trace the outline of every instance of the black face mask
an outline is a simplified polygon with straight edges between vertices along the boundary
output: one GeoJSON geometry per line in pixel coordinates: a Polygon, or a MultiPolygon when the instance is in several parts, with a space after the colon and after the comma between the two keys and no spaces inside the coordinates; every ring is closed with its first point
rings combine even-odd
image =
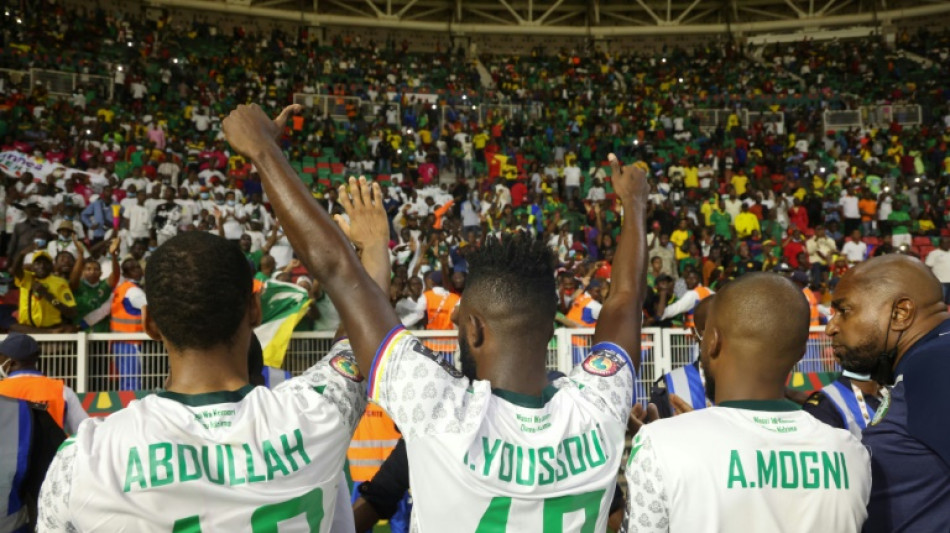
{"type": "Polygon", "coordinates": [[[889,338],[890,325],[894,315],[896,304],[892,307],[891,318],[888,324],[888,328],[883,348],[876,358],[876,363],[875,367],[870,373],[872,379],[881,385],[892,385],[895,379],[894,370],[894,366],[898,353],[898,347],[904,331],[900,332],[894,347],[890,349],[887,348],[887,342],[889,338]]]}

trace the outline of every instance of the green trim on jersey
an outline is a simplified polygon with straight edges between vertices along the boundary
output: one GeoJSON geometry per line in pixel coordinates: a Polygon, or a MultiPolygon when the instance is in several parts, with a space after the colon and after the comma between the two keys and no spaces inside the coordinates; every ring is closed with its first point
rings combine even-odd
{"type": "Polygon", "coordinates": [[[59,447],[58,446],[57,452],[60,451],[69,446],[75,444],[75,439],[74,437],[70,437],[63,441],[59,447]]]}
{"type": "Polygon", "coordinates": [[[744,400],[726,401],[716,405],[720,407],[725,407],[752,410],[761,411],[794,411],[801,410],[801,406],[787,399],[780,400],[744,400]]]}
{"type": "Polygon", "coordinates": [[[184,394],[164,390],[157,393],[158,396],[168,399],[173,400],[188,406],[197,407],[208,405],[224,403],[234,403],[243,400],[245,396],[255,388],[253,384],[248,384],[235,391],[220,391],[196,394],[184,394]]]}
{"type": "Polygon", "coordinates": [[[542,391],[541,396],[531,396],[500,389],[492,388],[492,394],[508,402],[521,407],[532,408],[541,408],[552,399],[559,389],[550,384],[542,391]]]}

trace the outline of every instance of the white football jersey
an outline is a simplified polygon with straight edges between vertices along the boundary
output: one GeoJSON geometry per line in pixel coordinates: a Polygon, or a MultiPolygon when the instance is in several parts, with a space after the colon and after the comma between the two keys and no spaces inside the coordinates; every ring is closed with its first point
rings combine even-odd
{"type": "Polygon", "coordinates": [[[40,495],[38,531],[70,531],[202,532],[219,531],[256,533],[266,532],[330,532],[347,447],[365,405],[365,389],[347,341],[342,341],[323,359],[300,376],[287,381],[272,390],[248,385],[236,391],[191,395],[162,392],[144,398],[105,419],[90,420],[82,424],[77,435],[64,444],[50,468],[40,495]]]}
{"type": "Polygon", "coordinates": [[[740,401],[731,402],[659,421],[642,428],[633,441],[626,472],[628,490],[626,524],[626,533],[752,531],[797,532],[831,531],[844,533],[859,531],[866,518],[871,481],[869,453],[850,432],[823,424],[791,401],[740,401]]]}
{"type": "Polygon", "coordinates": [[[569,377],[554,381],[539,398],[493,389],[487,380],[472,383],[401,327],[391,332],[377,353],[369,378],[369,397],[389,413],[406,438],[413,498],[412,529],[421,532],[585,532],[604,531],[622,460],[625,428],[634,393],[634,368],[627,354],[617,346],[606,342],[593,347],[591,355],[569,377]]]}

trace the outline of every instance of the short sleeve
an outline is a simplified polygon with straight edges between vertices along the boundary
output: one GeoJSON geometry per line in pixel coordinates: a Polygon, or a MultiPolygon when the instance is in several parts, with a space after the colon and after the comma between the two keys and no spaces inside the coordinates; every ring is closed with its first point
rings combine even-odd
{"type": "Polygon", "coordinates": [[[647,429],[643,428],[633,440],[625,474],[627,485],[627,502],[624,520],[624,533],[664,533],[670,531],[669,506],[664,481],[647,429]]]}
{"type": "Polygon", "coordinates": [[[593,346],[590,353],[583,363],[574,368],[569,377],[581,388],[581,393],[587,396],[605,412],[609,413],[617,420],[625,425],[631,408],[636,399],[634,384],[636,378],[634,366],[628,354],[618,345],[605,342],[593,346]]]}
{"type": "Polygon", "coordinates": [[[460,430],[464,411],[473,394],[469,389],[469,381],[450,363],[432,351],[405,329],[400,326],[393,329],[380,346],[375,357],[369,378],[368,393],[370,399],[379,405],[388,413],[407,439],[427,434],[456,432],[460,430]]]}
{"type": "Polygon", "coordinates": [[[78,448],[73,439],[67,439],[50,465],[41,489],[38,504],[37,532],[42,533],[51,532],[71,532],[76,530],[70,520],[69,509],[69,502],[72,486],[72,480],[78,448]]]}
{"type": "Polygon", "coordinates": [[[348,340],[337,341],[326,356],[299,376],[283,382],[274,388],[275,393],[314,391],[318,393],[327,401],[336,407],[350,430],[355,429],[364,410],[366,402],[364,378],[357,364],[348,340]]]}
{"type": "Polygon", "coordinates": [[[75,307],[76,303],[72,293],[69,287],[68,283],[63,282],[61,283],[57,283],[55,297],[67,307],[75,307]]]}

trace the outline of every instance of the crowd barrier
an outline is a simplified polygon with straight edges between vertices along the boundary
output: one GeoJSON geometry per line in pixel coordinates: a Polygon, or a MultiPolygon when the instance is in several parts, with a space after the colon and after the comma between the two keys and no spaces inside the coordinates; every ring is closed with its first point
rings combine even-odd
{"type": "MultiPolygon", "coordinates": [[[[34,335],[41,347],[40,369],[49,376],[62,379],[79,393],[90,391],[152,390],[163,386],[168,370],[167,355],[161,342],[151,340],[143,334],[77,334],[46,334],[34,335]]],[[[689,329],[647,328],[642,331],[640,372],[638,378],[638,398],[646,400],[652,383],[666,372],[691,363],[698,357],[698,346],[689,329]]],[[[582,361],[591,345],[593,329],[558,329],[548,345],[546,365],[549,369],[567,373],[582,361]]],[[[294,333],[286,353],[283,368],[296,376],[328,354],[332,344],[333,332],[294,333]]],[[[830,339],[824,335],[823,328],[817,327],[811,330],[806,352],[795,370],[804,373],[836,372],[837,368],[831,350],[830,339]]],[[[415,331],[416,335],[431,349],[442,354],[455,365],[459,367],[457,331],[415,331]]]]}

